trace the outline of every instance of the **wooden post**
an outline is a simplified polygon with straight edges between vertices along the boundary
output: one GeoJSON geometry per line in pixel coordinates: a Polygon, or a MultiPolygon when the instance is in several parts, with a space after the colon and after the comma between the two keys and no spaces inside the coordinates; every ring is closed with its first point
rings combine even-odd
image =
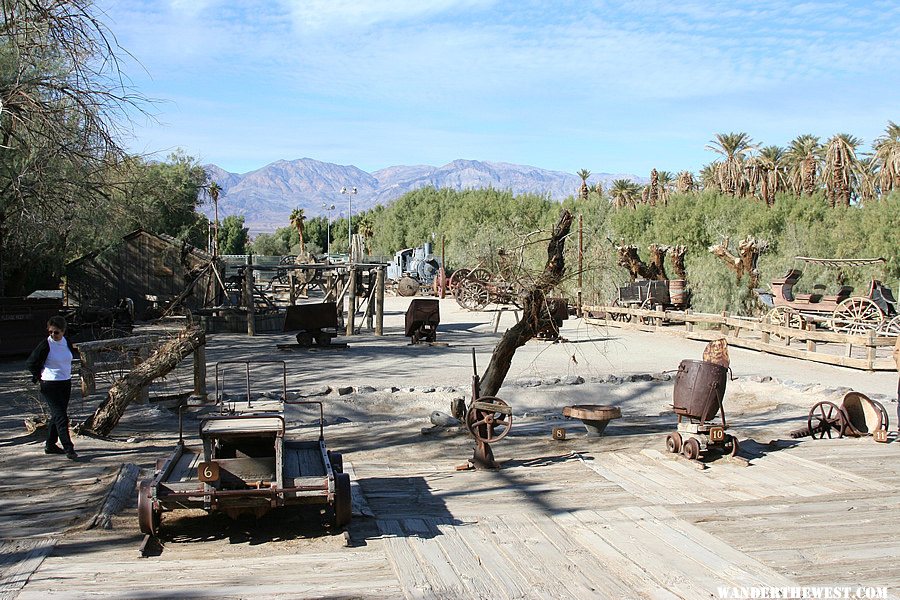
{"type": "MultiPolygon", "coordinates": [[[[685,328],[687,333],[689,333],[693,332],[694,323],[692,321],[686,320],[685,323],[685,328]]],[[[686,316],[689,316],[693,314],[693,310],[688,308],[685,312],[686,316]]]]}
{"type": "Polygon", "coordinates": [[[440,283],[440,299],[444,299],[446,292],[446,271],[445,264],[446,266],[445,257],[445,237],[442,233],[441,242],[441,266],[439,271],[440,283]]]}
{"type": "Polygon", "coordinates": [[[253,294],[252,281],[253,277],[252,266],[252,254],[248,254],[246,260],[246,265],[244,271],[244,300],[246,308],[247,322],[247,332],[248,336],[255,336],[255,310],[253,298],[253,294]]]}
{"type": "Polygon", "coordinates": [[[384,303],[385,281],[385,267],[379,266],[376,273],[376,292],[375,315],[375,335],[383,335],[384,303]]]}
{"type": "Polygon", "coordinates": [[[291,306],[296,305],[296,297],[295,282],[294,273],[293,269],[288,271],[289,291],[289,302],[291,306]]]}
{"type": "MultiPolygon", "coordinates": [[[[761,343],[766,344],[770,343],[770,333],[764,328],[761,332],[761,343]]],[[[765,315],[761,321],[762,325],[770,325],[770,320],[768,315],[765,315]]]]}
{"type": "Polygon", "coordinates": [[[96,386],[94,369],[95,355],[92,351],[80,350],[80,366],[81,388],[82,397],[86,398],[96,390],[96,386]]]}
{"type": "Polygon", "coordinates": [[[205,336],[202,342],[193,352],[193,370],[194,388],[190,399],[195,403],[205,403],[208,399],[208,394],[206,377],[207,373],[205,347],[205,336]]]}
{"type": "Polygon", "coordinates": [[[655,309],[658,314],[654,319],[655,324],[658,329],[662,327],[664,314],[663,307],[662,305],[656,305],[655,309]]]}
{"type": "Polygon", "coordinates": [[[875,330],[870,330],[867,332],[866,351],[867,370],[872,371],[874,362],[876,357],[876,334],[875,330]]]}
{"type": "Polygon", "coordinates": [[[357,270],[355,265],[349,265],[349,277],[347,300],[346,336],[350,336],[353,335],[354,329],[354,324],[356,308],[356,292],[357,270]]]}
{"type": "Polygon", "coordinates": [[[576,305],[576,315],[580,318],[583,316],[582,311],[582,298],[583,276],[583,215],[579,214],[579,230],[578,241],[579,245],[578,256],[577,294],[576,305]]]}

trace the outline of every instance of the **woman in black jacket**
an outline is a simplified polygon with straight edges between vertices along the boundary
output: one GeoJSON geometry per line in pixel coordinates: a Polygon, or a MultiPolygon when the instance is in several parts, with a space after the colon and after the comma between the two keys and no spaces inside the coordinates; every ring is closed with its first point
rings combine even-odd
{"type": "Polygon", "coordinates": [[[51,410],[50,420],[48,424],[48,436],[44,450],[46,454],[64,454],[73,461],[78,457],[69,433],[69,420],[67,409],[71,394],[71,374],[72,360],[79,353],[65,336],[66,322],[62,316],[55,316],[50,318],[47,324],[49,336],[38,345],[31,354],[26,364],[32,375],[32,383],[40,382],[40,394],[51,410]],[[62,443],[62,449],[57,444],[57,439],[62,443]]]}

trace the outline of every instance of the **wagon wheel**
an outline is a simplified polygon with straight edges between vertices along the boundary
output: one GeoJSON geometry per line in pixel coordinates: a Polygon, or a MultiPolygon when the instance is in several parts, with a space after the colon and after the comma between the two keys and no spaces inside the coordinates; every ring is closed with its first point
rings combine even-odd
{"type": "Polygon", "coordinates": [[[469,310],[481,310],[490,302],[490,295],[487,289],[482,283],[475,281],[465,280],[457,290],[455,294],[456,299],[460,306],[469,310]]]}
{"type": "Polygon", "coordinates": [[[808,426],[810,433],[814,439],[823,439],[826,435],[830,440],[832,437],[832,429],[836,432],[838,438],[842,438],[846,431],[848,423],[848,419],[843,409],[832,402],[826,401],[821,401],[813,406],[809,413],[808,420],[808,426]]]}
{"type": "Polygon", "coordinates": [[[327,454],[333,472],[338,473],[343,473],[343,461],[342,454],[338,452],[333,452],[328,449],[327,454]]]}
{"type": "Polygon", "coordinates": [[[687,458],[691,460],[696,460],[700,455],[700,446],[698,441],[694,438],[690,438],[684,442],[682,448],[683,455],[687,458]]]}
{"type": "Polygon", "coordinates": [[[860,334],[872,330],[876,330],[883,324],[884,316],[877,304],[868,298],[854,297],[845,300],[839,304],[834,311],[831,326],[834,331],[847,334],[860,334]]]}
{"type": "Polygon", "coordinates": [[[900,336],[900,315],[894,317],[889,321],[883,324],[880,329],[880,333],[887,336],[896,337],[900,336]]]}
{"type": "MultiPolygon", "coordinates": [[[[499,411],[471,408],[466,417],[466,423],[473,436],[486,443],[493,443],[505,438],[511,429],[512,423],[512,416],[499,411]],[[479,433],[479,429],[482,425],[487,426],[487,437],[484,437],[479,433]],[[494,428],[503,425],[503,431],[495,433],[494,428]]],[[[480,403],[491,403],[501,407],[510,407],[505,401],[499,398],[491,396],[486,396],[476,399],[480,403]]]]}
{"type": "Polygon", "coordinates": [[[729,434],[726,438],[724,443],[724,447],[723,454],[729,456],[733,457],[737,455],[740,449],[738,439],[734,436],[729,434]]]}
{"type": "Polygon", "coordinates": [[[352,511],[351,488],[350,475],[346,473],[339,473],[335,475],[335,491],[331,519],[331,526],[338,528],[343,527],[349,524],[352,518],[352,511]]]}
{"type": "MultiPolygon", "coordinates": [[[[627,320],[627,315],[620,313],[607,313],[607,319],[610,320],[620,322],[627,320]]],[[[615,300],[613,300],[612,305],[614,307],[622,307],[618,299],[615,300]]]]}
{"type": "Polygon", "coordinates": [[[456,289],[461,283],[463,281],[468,278],[469,272],[470,274],[470,269],[465,268],[461,268],[454,271],[450,277],[448,281],[448,287],[451,291],[456,289]]]}
{"type": "Polygon", "coordinates": [[[151,496],[152,480],[146,479],[140,483],[137,502],[138,506],[138,516],[140,531],[145,534],[156,536],[158,534],[161,518],[161,509],[154,506],[154,502],[151,496]]]}
{"type": "Polygon", "coordinates": [[[472,281],[484,282],[492,280],[493,276],[489,271],[483,268],[476,268],[471,270],[465,279],[472,281]]]}
{"type": "Polygon", "coordinates": [[[869,400],[879,414],[879,423],[877,428],[876,426],[876,430],[882,430],[887,431],[889,428],[889,417],[886,409],[883,404],[875,400],[869,400]]]}
{"type": "Polygon", "coordinates": [[[677,432],[673,432],[668,434],[666,438],[666,447],[668,452],[677,454],[681,451],[682,445],[682,439],[681,435],[677,432]]]}
{"type": "MultiPolygon", "coordinates": [[[[803,330],[804,321],[800,313],[793,309],[785,307],[776,307],[769,311],[767,316],[771,324],[794,329],[803,330]]],[[[782,336],[773,332],[772,337],[782,338],[782,336]]]]}

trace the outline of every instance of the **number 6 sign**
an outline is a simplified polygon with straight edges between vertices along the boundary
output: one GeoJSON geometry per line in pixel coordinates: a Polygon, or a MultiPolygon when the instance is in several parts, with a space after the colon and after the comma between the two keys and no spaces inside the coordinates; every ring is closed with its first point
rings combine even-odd
{"type": "Polygon", "coordinates": [[[218,481],[220,476],[218,463],[214,462],[202,462],[198,464],[197,471],[199,480],[204,483],[218,481]]]}

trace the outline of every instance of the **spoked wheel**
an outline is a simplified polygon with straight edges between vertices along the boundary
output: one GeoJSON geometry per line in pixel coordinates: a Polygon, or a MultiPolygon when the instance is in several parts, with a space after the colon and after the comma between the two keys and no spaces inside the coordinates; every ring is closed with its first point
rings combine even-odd
{"type": "Polygon", "coordinates": [[[682,451],[683,455],[687,458],[691,460],[697,459],[700,455],[700,451],[701,451],[699,442],[695,438],[690,438],[683,442],[682,451]]]}
{"type": "Polygon", "coordinates": [[[668,434],[666,438],[666,447],[668,452],[677,454],[681,451],[682,445],[682,439],[681,435],[677,432],[673,432],[668,434]]]}
{"type": "Polygon", "coordinates": [[[158,506],[154,506],[154,502],[151,494],[152,486],[152,480],[146,479],[140,483],[138,494],[138,516],[140,531],[145,534],[156,536],[158,535],[161,518],[161,510],[158,506]]]}
{"type": "Polygon", "coordinates": [[[469,411],[466,417],[466,424],[473,436],[485,443],[494,443],[506,437],[512,426],[512,413],[508,404],[502,399],[491,396],[485,396],[477,399],[476,403],[469,411]],[[502,431],[495,430],[502,426],[502,431]]]}
{"type": "Polygon", "coordinates": [[[462,282],[467,279],[471,269],[462,268],[454,271],[450,277],[448,281],[448,288],[452,291],[456,289],[462,282]]]}
{"type": "Polygon", "coordinates": [[[842,438],[846,431],[848,423],[848,419],[843,409],[832,402],[826,401],[821,401],[811,408],[808,418],[808,425],[810,433],[814,439],[822,439],[827,436],[830,440],[833,437],[842,438]]]}
{"type": "Polygon", "coordinates": [[[349,524],[352,518],[351,482],[349,474],[343,473],[339,473],[335,475],[335,494],[333,506],[333,516],[331,524],[335,527],[339,528],[349,524]]]}
{"type": "Polygon", "coordinates": [[[734,436],[729,434],[726,438],[724,445],[724,449],[723,454],[732,457],[736,456],[739,452],[739,444],[738,439],[734,436]]]}
{"type": "Polygon", "coordinates": [[[854,297],[843,301],[835,308],[830,327],[836,332],[848,334],[862,334],[872,330],[876,330],[880,328],[884,320],[884,316],[877,304],[868,298],[854,297]]]}
{"type": "Polygon", "coordinates": [[[470,271],[466,278],[471,281],[484,282],[490,281],[492,278],[492,274],[487,269],[481,268],[477,268],[470,271]]]}
{"type": "Polygon", "coordinates": [[[879,331],[883,335],[894,337],[900,336],[900,315],[893,317],[890,321],[884,322],[879,331]]]}
{"type": "Polygon", "coordinates": [[[461,284],[457,289],[455,295],[457,302],[464,308],[474,311],[483,309],[490,302],[490,296],[486,287],[477,281],[465,280],[461,284]]]}
{"type": "MultiPolygon", "coordinates": [[[[785,307],[775,307],[767,315],[770,323],[776,325],[793,329],[803,330],[804,321],[800,313],[793,309],[785,307]]],[[[780,338],[786,337],[779,334],[771,334],[775,337],[780,338]]]]}

